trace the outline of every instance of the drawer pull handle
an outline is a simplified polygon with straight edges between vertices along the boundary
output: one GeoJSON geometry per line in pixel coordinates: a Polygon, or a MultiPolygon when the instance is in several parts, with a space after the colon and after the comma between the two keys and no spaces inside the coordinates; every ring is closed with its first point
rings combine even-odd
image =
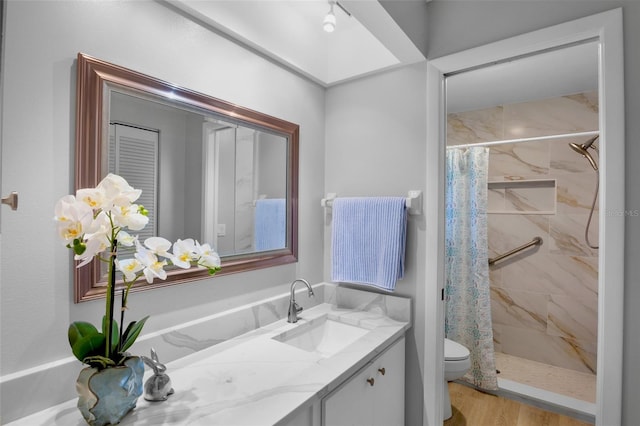
{"type": "Polygon", "coordinates": [[[380,374],[384,376],[386,372],[385,368],[383,367],[381,368],[379,368],[378,371],[380,374]]]}
{"type": "Polygon", "coordinates": [[[375,381],[374,378],[368,378],[366,381],[371,385],[369,386],[374,386],[375,381]]]}

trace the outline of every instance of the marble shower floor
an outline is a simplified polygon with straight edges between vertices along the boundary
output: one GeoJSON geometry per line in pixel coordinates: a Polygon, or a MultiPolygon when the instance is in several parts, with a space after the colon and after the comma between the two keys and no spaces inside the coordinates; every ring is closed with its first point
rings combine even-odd
{"type": "Polygon", "coordinates": [[[498,352],[495,352],[496,367],[500,372],[499,377],[571,397],[585,401],[595,403],[596,397],[596,375],[553,366],[521,358],[498,352]]]}

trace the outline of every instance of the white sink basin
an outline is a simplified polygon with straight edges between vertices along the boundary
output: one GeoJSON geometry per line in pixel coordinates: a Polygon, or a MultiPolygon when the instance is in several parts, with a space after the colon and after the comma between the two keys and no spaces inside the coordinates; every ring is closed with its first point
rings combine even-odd
{"type": "Polygon", "coordinates": [[[369,332],[369,330],[341,322],[330,318],[326,315],[307,322],[300,321],[300,325],[279,335],[273,337],[273,339],[281,342],[309,352],[314,352],[324,357],[329,357],[337,353],[369,332]]]}

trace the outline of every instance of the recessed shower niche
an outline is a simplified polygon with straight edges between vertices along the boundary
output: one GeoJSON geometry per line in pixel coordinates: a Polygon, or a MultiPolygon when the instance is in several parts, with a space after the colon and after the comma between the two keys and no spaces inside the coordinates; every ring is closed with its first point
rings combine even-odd
{"type": "Polygon", "coordinates": [[[492,181],[488,181],[488,214],[556,214],[556,189],[557,181],[554,179],[528,179],[526,180],[514,180],[492,181]]]}

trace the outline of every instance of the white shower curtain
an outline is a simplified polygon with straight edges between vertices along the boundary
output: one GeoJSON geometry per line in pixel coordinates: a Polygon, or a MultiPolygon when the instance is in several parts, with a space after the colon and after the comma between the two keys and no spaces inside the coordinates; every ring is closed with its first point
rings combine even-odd
{"type": "Polygon", "coordinates": [[[448,338],[466,346],[470,350],[471,368],[463,378],[474,385],[487,390],[498,390],[495,364],[491,312],[488,261],[487,218],[488,148],[475,147],[467,149],[447,149],[446,224],[446,310],[445,333],[448,338]]]}

